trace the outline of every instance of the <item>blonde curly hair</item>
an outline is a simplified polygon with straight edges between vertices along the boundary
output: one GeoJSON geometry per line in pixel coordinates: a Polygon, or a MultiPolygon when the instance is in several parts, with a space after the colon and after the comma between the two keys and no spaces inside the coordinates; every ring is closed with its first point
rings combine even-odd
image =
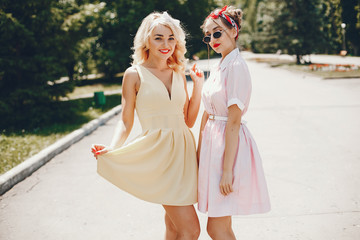
{"type": "Polygon", "coordinates": [[[181,26],[180,21],[173,18],[166,12],[161,13],[155,12],[148,15],[142,22],[135,36],[134,41],[134,47],[133,45],[134,54],[132,55],[133,61],[132,65],[142,64],[148,59],[149,55],[148,42],[152,32],[154,28],[160,24],[169,28],[170,28],[176,40],[176,46],[173,54],[167,59],[168,66],[177,72],[185,71],[186,64],[186,60],[185,56],[186,50],[185,32],[181,26]]]}

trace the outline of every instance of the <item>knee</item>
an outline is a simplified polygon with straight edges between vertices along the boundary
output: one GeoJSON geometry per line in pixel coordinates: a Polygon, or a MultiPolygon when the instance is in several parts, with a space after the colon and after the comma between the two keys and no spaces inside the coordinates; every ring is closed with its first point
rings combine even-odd
{"type": "Polygon", "coordinates": [[[174,225],[172,224],[166,224],[166,228],[168,231],[176,233],[177,231],[174,225]]]}
{"type": "Polygon", "coordinates": [[[190,231],[190,235],[188,235],[192,238],[190,239],[195,239],[195,240],[199,238],[200,234],[200,226],[194,226],[190,231]]]}
{"type": "Polygon", "coordinates": [[[191,228],[181,229],[179,229],[178,234],[178,236],[181,236],[187,238],[185,239],[190,239],[195,240],[199,238],[200,234],[200,226],[192,226],[191,228]]]}
{"type": "Polygon", "coordinates": [[[172,235],[176,234],[175,235],[177,234],[177,230],[176,228],[170,219],[166,216],[165,215],[165,220],[166,232],[169,234],[174,234],[172,235]]]}
{"type": "Polygon", "coordinates": [[[231,236],[231,229],[224,228],[211,224],[212,225],[207,225],[207,232],[209,236],[213,239],[222,239],[226,236],[231,236]]]}
{"type": "Polygon", "coordinates": [[[198,226],[194,229],[193,234],[194,239],[198,239],[200,235],[200,230],[201,232],[200,227],[201,226],[198,226]]]}
{"type": "Polygon", "coordinates": [[[177,235],[177,230],[172,226],[166,226],[166,230],[168,234],[175,235],[177,235]]]}
{"type": "Polygon", "coordinates": [[[216,239],[217,234],[217,230],[216,227],[212,226],[214,225],[209,225],[208,223],[207,228],[207,232],[209,236],[213,239],[216,239]]]}

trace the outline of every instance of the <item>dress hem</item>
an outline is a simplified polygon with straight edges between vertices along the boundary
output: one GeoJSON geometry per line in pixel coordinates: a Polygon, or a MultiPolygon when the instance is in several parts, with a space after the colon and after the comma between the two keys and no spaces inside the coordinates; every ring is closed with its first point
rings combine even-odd
{"type": "Polygon", "coordinates": [[[153,201],[145,199],[135,195],[128,191],[122,188],[115,184],[109,179],[99,171],[97,171],[98,175],[100,176],[107,181],[116,187],[120,190],[125,192],[136,198],[141,200],[144,201],[151,203],[163,205],[172,206],[186,206],[193,205],[197,203],[199,202],[197,201],[192,201],[188,203],[189,202],[181,203],[165,203],[158,201],[153,201]]]}
{"type": "Polygon", "coordinates": [[[271,211],[271,208],[267,208],[269,209],[264,209],[256,211],[248,212],[242,212],[223,214],[209,214],[208,211],[206,211],[198,209],[198,211],[204,214],[207,214],[209,218],[210,217],[217,217],[234,216],[239,216],[243,215],[243,216],[247,215],[264,214],[265,214],[271,211]]]}

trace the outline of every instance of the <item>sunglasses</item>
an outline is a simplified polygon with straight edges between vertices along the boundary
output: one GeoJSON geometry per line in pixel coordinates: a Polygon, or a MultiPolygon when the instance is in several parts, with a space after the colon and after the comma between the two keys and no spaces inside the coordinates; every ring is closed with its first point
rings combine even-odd
{"type": "MultiPolygon", "coordinates": [[[[222,31],[217,31],[212,34],[213,37],[213,38],[217,39],[221,37],[222,36],[222,32],[225,30],[220,30],[222,31]]],[[[209,35],[208,35],[203,38],[203,42],[207,44],[209,44],[209,43],[211,40],[211,34],[209,35]]]]}

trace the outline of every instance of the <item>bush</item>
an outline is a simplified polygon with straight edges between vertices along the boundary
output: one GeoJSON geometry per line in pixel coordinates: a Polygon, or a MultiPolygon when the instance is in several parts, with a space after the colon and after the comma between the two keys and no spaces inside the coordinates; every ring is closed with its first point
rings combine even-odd
{"type": "MultiPolygon", "coordinates": [[[[29,130],[37,129],[49,126],[55,124],[78,124],[79,126],[91,120],[91,116],[83,114],[89,110],[89,108],[94,108],[94,103],[93,98],[88,98],[84,99],[80,99],[67,101],[57,101],[32,104],[27,104],[15,109],[7,108],[8,104],[0,101],[0,115],[5,117],[0,118],[0,131],[6,130],[7,133],[24,129],[29,130]]],[[[112,95],[110,96],[106,96],[106,105],[100,110],[104,112],[121,103],[121,95],[112,95]]]]}

